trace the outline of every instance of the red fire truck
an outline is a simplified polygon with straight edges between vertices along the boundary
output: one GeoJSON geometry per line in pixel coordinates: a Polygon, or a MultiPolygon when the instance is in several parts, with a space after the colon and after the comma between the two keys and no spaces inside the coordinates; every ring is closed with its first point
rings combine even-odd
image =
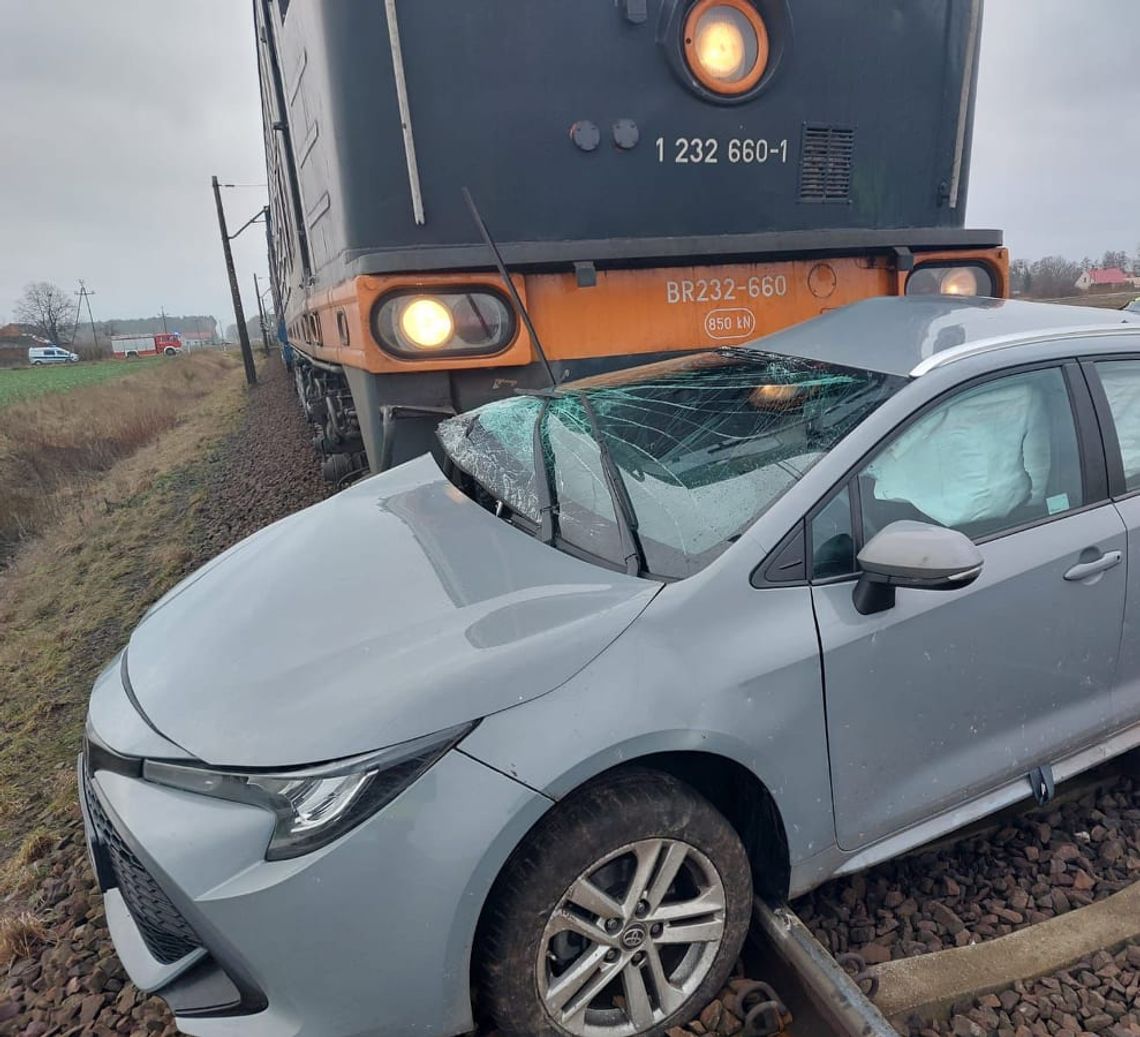
{"type": "Polygon", "coordinates": [[[180,354],[183,349],[181,337],[178,333],[159,333],[147,335],[112,336],[112,349],[115,357],[119,359],[136,359],[147,356],[174,356],[180,354]]]}

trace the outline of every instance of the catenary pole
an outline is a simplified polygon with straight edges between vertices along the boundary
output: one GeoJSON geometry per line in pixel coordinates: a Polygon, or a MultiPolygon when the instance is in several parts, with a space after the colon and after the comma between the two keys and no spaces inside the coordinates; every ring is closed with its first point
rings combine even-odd
{"type": "Polygon", "coordinates": [[[270,354],[270,346],[267,328],[267,324],[259,284],[258,277],[255,271],[253,276],[258,307],[260,324],[262,335],[264,354],[268,357],[270,354]]]}
{"type": "Polygon", "coordinates": [[[253,387],[257,382],[256,371],[236,275],[229,236],[227,228],[217,175],[212,177],[212,186],[214,194],[226,266],[241,349],[247,384],[253,387]]]}

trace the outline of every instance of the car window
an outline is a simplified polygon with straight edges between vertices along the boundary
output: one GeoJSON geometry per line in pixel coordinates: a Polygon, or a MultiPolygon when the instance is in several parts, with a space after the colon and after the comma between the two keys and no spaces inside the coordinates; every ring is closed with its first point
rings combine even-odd
{"type": "Polygon", "coordinates": [[[1140,489],[1140,362],[1127,360],[1099,362],[1096,367],[1105,391],[1120,446],[1127,492],[1140,489]]]}
{"type": "Polygon", "coordinates": [[[849,488],[845,487],[816,514],[811,523],[812,578],[816,580],[832,578],[852,574],[856,570],[855,551],[849,488]]]}
{"type": "Polygon", "coordinates": [[[1077,434],[1065,380],[1059,367],[1007,376],[960,393],[921,416],[890,442],[860,473],[860,504],[866,540],[895,520],[910,519],[956,529],[976,539],[1072,510],[1084,504],[1077,434]]]}

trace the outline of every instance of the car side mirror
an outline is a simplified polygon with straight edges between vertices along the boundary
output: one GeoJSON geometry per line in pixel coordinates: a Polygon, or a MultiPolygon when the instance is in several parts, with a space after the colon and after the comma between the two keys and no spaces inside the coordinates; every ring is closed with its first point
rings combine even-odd
{"type": "Polygon", "coordinates": [[[974,582],[982,571],[984,560],[976,545],[965,535],[957,531],[917,521],[898,521],[888,525],[871,539],[857,555],[862,574],[854,590],[853,599],[856,610],[865,616],[894,607],[896,587],[935,590],[957,590],[974,582]]]}

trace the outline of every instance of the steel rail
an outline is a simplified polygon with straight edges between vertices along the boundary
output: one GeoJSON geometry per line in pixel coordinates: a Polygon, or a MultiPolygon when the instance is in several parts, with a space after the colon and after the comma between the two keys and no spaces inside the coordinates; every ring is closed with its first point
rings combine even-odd
{"type": "MultiPolygon", "coordinates": [[[[753,918],[766,942],[766,946],[794,975],[810,998],[812,1007],[837,1037],[898,1037],[898,1033],[863,992],[855,981],[819,942],[791,908],[784,903],[773,907],[757,896],[753,904],[753,918]]],[[[793,1030],[798,1033],[815,1031],[793,1025],[793,1030]]]]}

